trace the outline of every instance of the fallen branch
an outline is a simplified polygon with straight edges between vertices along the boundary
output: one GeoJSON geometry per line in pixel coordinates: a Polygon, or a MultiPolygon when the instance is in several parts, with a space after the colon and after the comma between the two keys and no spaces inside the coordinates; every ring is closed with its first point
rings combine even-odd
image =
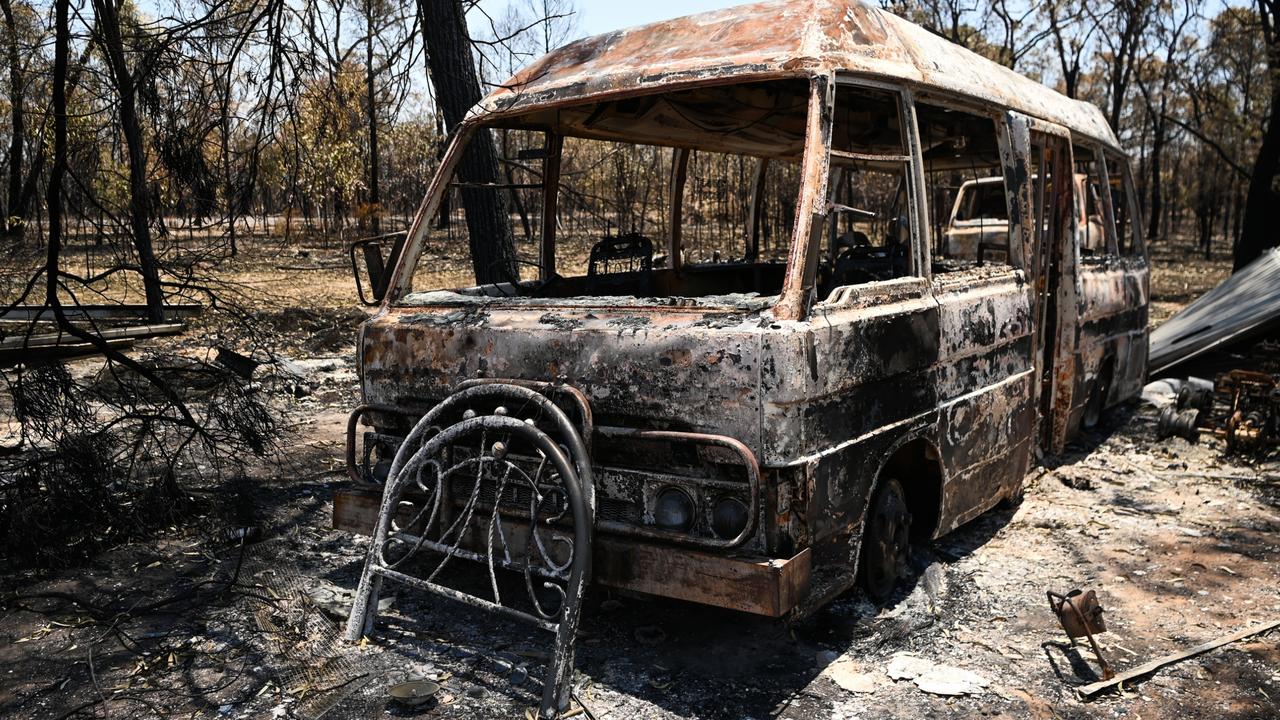
{"type": "Polygon", "coordinates": [[[1184,651],[1165,656],[1119,674],[1108,680],[1097,682],[1076,689],[1082,697],[1089,697],[1103,690],[1135,678],[1149,674],[1163,667],[1192,657],[1251,636],[1265,632],[1280,626],[1280,619],[1271,622],[1245,629],[1229,635],[1207,642],[1184,651]]]}

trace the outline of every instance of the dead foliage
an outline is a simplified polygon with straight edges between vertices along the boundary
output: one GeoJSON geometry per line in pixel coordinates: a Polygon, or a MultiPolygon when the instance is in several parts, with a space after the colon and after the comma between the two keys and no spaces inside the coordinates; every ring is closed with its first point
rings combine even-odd
{"type": "Polygon", "coordinates": [[[5,563],[14,566],[64,566],[84,559],[99,550],[169,525],[194,509],[191,488],[242,472],[246,465],[269,454],[279,429],[279,413],[262,389],[215,365],[160,353],[142,360],[138,366],[151,377],[109,361],[99,361],[97,371],[81,375],[83,367],[54,364],[13,369],[0,373],[12,399],[12,419],[19,427],[19,443],[0,459],[0,547],[5,563]]]}

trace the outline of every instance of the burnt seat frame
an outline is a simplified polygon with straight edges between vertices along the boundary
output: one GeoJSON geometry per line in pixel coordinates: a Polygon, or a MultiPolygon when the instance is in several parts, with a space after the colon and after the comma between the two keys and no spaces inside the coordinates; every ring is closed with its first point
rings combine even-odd
{"type": "Polygon", "coordinates": [[[544,682],[539,717],[552,718],[570,707],[575,639],[583,596],[590,577],[595,507],[594,483],[586,445],[569,419],[547,396],[525,387],[499,383],[469,385],[450,395],[420,419],[398,449],[386,483],[376,525],[346,629],[346,639],[352,643],[373,631],[381,584],[384,578],[539,627],[556,635],[544,682]],[[455,556],[488,566],[492,600],[439,584],[435,578],[455,556]],[[501,498],[510,480],[513,487],[522,480],[528,487],[531,508],[523,523],[528,537],[521,548],[510,543],[501,498]],[[503,602],[495,570],[497,566],[522,573],[534,614],[503,602]],[[439,511],[447,502],[453,477],[473,475],[470,467],[475,466],[472,492],[461,514],[449,524],[439,511]],[[533,448],[543,459],[532,479],[505,453],[509,444],[499,441],[486,448],[490,433],[533,448]],[[478,432],[481,439],[479,454],[446,467],[440,460],[454,443],[478,432]],[[399,523],[405,493],[412,485],[430,497],[407,523],[399,523]],[[485,474],[486,465],[503,470],[493,504],[488,508],[477,502],[482,487],[494,473],[485,474]],[[488,515],[483,553],[467,547],[477,510],[488,515]],[[434,568],[427,574],[406,572],[401,565],[424,549],[433,553],[434,568]],[[559,594],[558,608],[545,610],[534,587],[539,580],[543,588],[559,594]],[[528,421],[507,415],[506,403],[533,408],[542,428],[533,417],[528,421]],[[410,548],[393,561],[388,552],[395,541],[410,548]],[[502,403],[490,413],[476,414],[475,405],[502,403]],[[561,562],[548,548],[558,543],[569,557],[561,562]],[[439,424],[461,410],[461,420],[442,428],[439,424]],[[548,462],[554,475],[542,476],[548,462]]]}
{"type": "MultiPolygon", "coordinates": [[[[381,582],[385,578],[554,632],[555,642],[544,685],[539,715],[549,718],[568,709],[572,690],[574,640],[586,585],[590,582],[593,538],[596,531],[713,550],[728,550],[742,545],[755,535],[761,507],[760,470],[754,454],[738,440],[710,434],[594,426],[589,402],[578,388],[537,381],[477,379],[460,383],[455,391],[425,414],[406,407],[364,404],[351,413],[347,430],[347,471],[354,482],[370,485],[357,463],[356,430],[362,417],[375,413],[417,420],[399,445],[384,485],[373,536],[346,629],[347,639],[353,642],[373,631],[381,582]],[[589,440],[597,433],[607,438],[697,443],[737,454],[746,469],[749,498],[747,525],[734,538],[706,538],[650,527],[596,519],[596,493],[589,440]],[[446,469],[438,460],[456,442],[472,433],[503,432],[534,448],[553,465],[564,490],[566,510],[543,517],[532,503],[528,515],[514,515],[500,500],[515,463],[511,460],[491,505],[477,500],[483,483],[491,482],[478,471],[460,519],[449,525],[439,509],[450,501],[448,488],[458,464],[446,469]],[[437,582],[440,571],[455,556],[487,566],[493,599],[470,594],[437,582]],[[502,601],[495,569],[499,567],[522,573],[535,614],[514,607],[502,601]],[[504,408],[478,416],[473,406],[507,400],[513,405],[534,405],[547,433],[535,423],[509,416],[504,408]],[[399,567],[422,549],[440,558],[426,577],[399,567]],[[534,590],[536,578],[561,594],[560,608],[554,613],[544,610],[534,590]],[[528,532],[528,540],[514,554],[505,534],[508,524],[528,532]],[[545,548],[557,541],[570,547],[570,560],[557,565],[545,548]],[[466,536],[477,520],[489,527],[480,552],[466,536]],[[579,416],[576,425],[550,397],[563,397],[579,416]],[[394,560],[388,552],[396,541],[411,548],[394,560]],[[440,427],[461,408],[466,408],[461,421],[440,427]],[[539,525],[552,535],[552,541],[541,540],[539,525]],[[535,551],[541,555],[542,566],[530,562],[535,551]]],[[[480,461],[500,465],[505,459],[499,449],[484,455],[482,442],[480,461]]],[[[528,485],[539,488],[537,476],[528,485]]]]}

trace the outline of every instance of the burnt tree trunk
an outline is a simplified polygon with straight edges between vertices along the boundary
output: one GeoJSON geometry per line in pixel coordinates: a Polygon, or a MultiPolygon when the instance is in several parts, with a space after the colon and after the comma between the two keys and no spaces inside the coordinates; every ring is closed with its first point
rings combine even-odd
{"type": "Polygon", "coordinates": [[[1280,243],[1280,235],[1275,230],[1280,227],[1280,195],[1276,191],[1273,183],[1280,170],[1280,82],[1272,92],[1266,129],[1253,168],[1248,188],[1240,237],[1235,249],[1233,269],[1238,271],[1259,257],[1263,251],[1280,243]]]}
{"type": "Polygon", "coordinates": [[[223,168],[225,200],[227,207],[228,233],[229,252],[231,257],[236,257],[238,253],[236,230],[237,217],[236,212],[236,191],[231,164],[230,152],[231,142],[230,112],[231,88],[231,80],[229,72],[225,80],[220,105],[220,121],[222,136],[221,159],[223,168]]]}
{"type": "MultiPolygon", "coordinates": [[[[24,215],[31,208],[31,201],[37,196],[38,182],[43,173],[46,161],[46,146],[43,129],[39,129],[32,143],[33,155],[21,187],[16,207],[23,209],[24,215]]],[[[91,56],[96,43],[97,26],[95,18],[94,29],[81,51],[78,62],[68,70],[68,75],[65,80],[64,96],[68,96],[75,91],[91,56]]],[[[6,6],[10,0],[1,0],[6,6]]],[[[97,242],[101,243],[101,235],[97,242]]],[[[13,213],[11,204],[10,215],[13,213]]]]}
{"type": "Polygon", "coordinates": [[[1280,9],[1280,0],[1257,0],[1260,24],[1266,48],[1270,87],[1270,97],[1266,125],[1250,178],[1240,231],[1233,253],[1233,271],[1238,271],[1255,260],[1267,249],[1280,244],[1280,235],[1275,232],[1280,227],[1280,195],[1273,184],[1280,169],[1280,76],[1280,40],[1277,36],[1277,20],[1276,11],[1280,9]]]}
{"type": "Polygon", "coordinates": [[[53,121],[53,161],[48,180],[46,202],[50,220],[45,273],[46,285],[46,302],[57,310],[60,304],[58,294],[60,274],[59,261],[62,239],[62,192],[63,178],[67,164],[67,131],[66,94],[69,40],[68,0],[55,0],[55,47],[51,98],[53,121]]]}
{"type": "Polygon", "coordinates": [[[1233,270],[1238,271],[1255,260],[1266,250],[1280,243],[1280,237],[1274,230],[1280,226],[1280,195],[1275,188],[1275,179],[1280,170],[1280,76],[1280,40],[1277,36],[1277,12],[1280,8],[1280,0],[1257,0],[1257,7],[1267,55],[1266,59],[1270,86],[1269,103],[1265,128],[1250,177],[1239,232],[1233,254],[1233,270]]]}
{"type": "Polygon", "coordinates": [[[1149,241],[1154,241],[1158,238],[1160,225],[1160,215],[1162,207],[1161,160],[1165,137],[1165,120],[1161,117],[1153,120],[1153,137],[1150,162],[1150,176],[1151,180],[1150,193],[1150,218],[1146,236],[1149,241]]]}
{"type": "Polygon", "coordinates": [[[0,0],[0,6],[6,25],[6,59],[9,66],[9,97],[11,117],[11,131],[6,201],[4,208],[0,210],[0,229],[8,236],[15,237],[21,234],[23,224],[19,222],[9,226],[8,217],[25,218],[26,204],[22,194],[22,169],[24,157],[25,133],[25,85],[20,64],[20,51],[18,45],[18,29],[10,0],[0,0]]]}
{"type": "Polygon", "coordinates": [[[366,33],[365,41],[366,59],[366,89],[368,109],[367,115],[369,151],[369,214],[371,231],[374,236],[381,234],[381,199],[379,183],[379,144],[373,47],[372,38],[374,33],[372,7],[370,1],[366,0],[365,5],[366,33]]]}
{"type": "Polygon", "coordinates": [[[142,131],[137,112],[135,79],[126,62],[119,16],[113,0],[94,0],[93,4],[102,34],[103,47],[117,93],[119,119],[122,133],[125,138],[128,158],[130,199],[129,208],[131,232],[144,287],[148,321],[158,323],[163,321],[163,292],[150,232],[150,208],[147,184],[146,156],[142,131]]]}
{"type": "MultiPolygon", "coordinates": [[[[527,243],[532,241],[532,228],[527,210],[518,189],[514,187],[516,181],[511,161],[501,163],[505,181],[512,186],[509,192],[510,198],[520,220],[524,238],[527,243]]],[[[502,157],[509,159],[512,155],[509,140],[510,131],[502,130],[501,135],[502,157]]]]}
{"type": "MultiPolygon", "coordinates": [[[[455,131],[471,107],[482,98],[462,4],[457,0],[417,0],[437,102],[450,131],[455,131]]],[[[473,265],[478,283],[516,281],[519,276],[510,217],[504,193],[476,188],[464,188],[461,194],[466,220],[473,265]]],[[[482,128],[476,131],[458,167],[458,179],[465,183],[497,184],[499,175],[498,161],[490,131],[482,128]]]]}

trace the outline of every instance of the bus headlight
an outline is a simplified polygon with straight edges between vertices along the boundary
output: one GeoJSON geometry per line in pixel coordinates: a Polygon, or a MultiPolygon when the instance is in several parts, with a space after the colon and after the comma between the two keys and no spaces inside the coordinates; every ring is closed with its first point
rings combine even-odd
{"type": "Polygon", "coordinates": [[[737,537],[748,524],[749,511],[745,503],[735,498],[725,497],[717,501],[712,511],[712,528],[716,535],[722,539],[731,539],[737,537]]]}
{"type": "Polygon", "coordinates": [[[688,493],[675,487],[667,487],[658,494],[655,505],[654,514],[655,524],[662,529],[677,532],[688,532],[692,527],[695,520],[695,505],[688,493]]]}

